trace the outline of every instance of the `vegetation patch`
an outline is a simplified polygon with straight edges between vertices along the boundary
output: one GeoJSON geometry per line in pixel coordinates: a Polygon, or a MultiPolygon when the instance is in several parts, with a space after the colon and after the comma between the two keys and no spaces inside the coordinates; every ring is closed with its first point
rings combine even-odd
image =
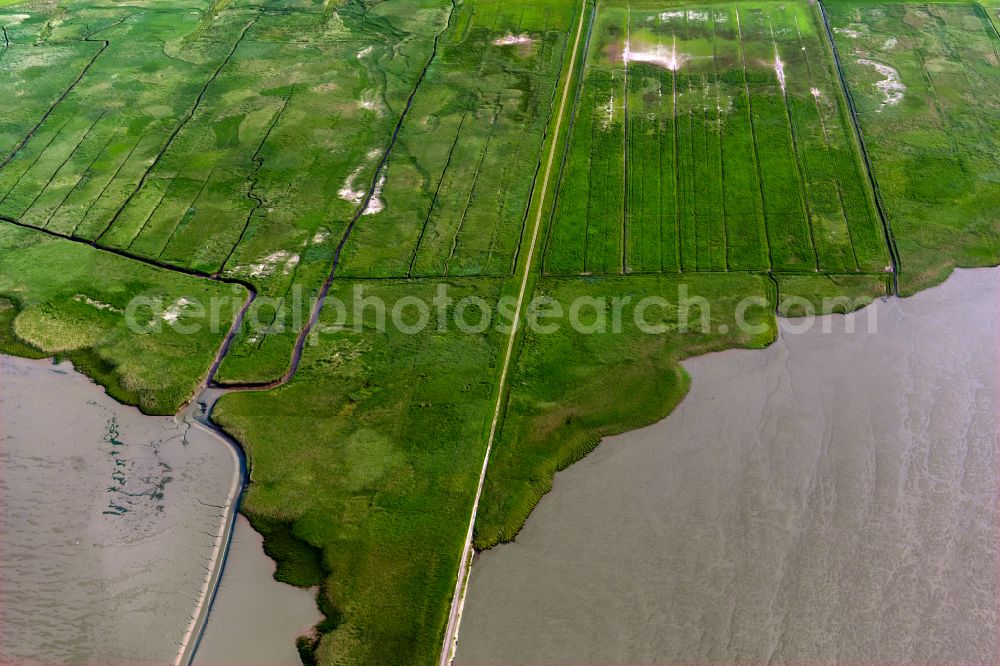
{"type": "Polygon", "coordinates": [[[1000,36],[996,31],[997,8],[973,3],[860,3],[836,1],[826,7],[868,149],[884,207],[900,253],[900,290],[908,295],[944,280],[953,268],[995,265],[1000,261],[1000,150],[1000,36]]]}
{"type": "Polygon", "coordinates": [[[106,387],[111,397],[152,414],[173,414],[187,401],[204,378],[236,312],[247,294],[242,288],[157,269],[66,240],[49,238],[37,233],[0,222],[0,351],[30,357],[61,356],[72,360],[78,369],[106,387]],[[207,322],[179,319],[180,325],[199,323],[199,331],[185,333],[163,321],[159,304],[175,303],[182,298],[207,304],[216,300],[221,324],[214,332],[207,322]],[[132,311],[137,328],[130,327],[128,315],[132,311]],[[143,304],[140,308],[129,308],[136,298],[143,304]],[[94,276],[115,276],[112,280],[94,276]]]}

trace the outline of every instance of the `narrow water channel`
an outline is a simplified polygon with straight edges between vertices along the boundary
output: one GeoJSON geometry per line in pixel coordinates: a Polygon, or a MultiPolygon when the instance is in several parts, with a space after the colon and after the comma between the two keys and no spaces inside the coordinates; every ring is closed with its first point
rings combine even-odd
{"type": "Polygon", "coordinates": [[[854,333],[846,333],[844,316],[825,317],[803,332],[799,320],[783,321],[780,340],[766,350],[725,352],[692,359],[684,364],[694,380],[692,390],[675,412],[656,425],[605,440],[591,456],[562,472],[514,542],[480,555],[473,566],[456,664],[765,663],[933,663],[994,664],[998,662],[998,438],[1000,418],[1000,269],[957,271],[945,284],[907,299],[877,303],[856,315],[854,333]]]}

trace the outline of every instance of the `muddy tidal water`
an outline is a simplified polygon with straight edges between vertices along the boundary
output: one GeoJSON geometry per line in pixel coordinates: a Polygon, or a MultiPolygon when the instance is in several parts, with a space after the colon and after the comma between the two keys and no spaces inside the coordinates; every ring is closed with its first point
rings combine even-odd
{"type": "Polygon", "coordinates": [[[833,316],[801,332],[802,320],[784,321],[779,341],[766,350],[721,352],[687,361],[693,389],[673,414],[652,426],[605,440],[592,455],[560,474],[514,543],[483,553],[473,565],[456,664],[622,664],[735,662],[797,663],[998,664],[998,422],[1000,418],[1000,269],[957,271],[945,284],[907,299],[876,303],[855,316],[855,333],[845,333],[845,317],[833,316]]]}
{"type": "Polygon", "coordinates": [[[317,590],[300,589],[274,581],[275,563],[263,552],[263,540],[242,514],[237,520],[231,545],[217,595],[211,609],[207,624],[193,661],[194,666],[302,666],[295,644],[296,637],[308,633],[322,619],[315,602],[317,590]]]}
{"type": "Polygon", "coordinates": [[[231,448],[207,430],[167,417],[151,417],[117,403],[70,365],[0,356],[0,664],[174,664],[182,643],[191,641],[192,618],[206,594],[209,562],[221,541],[224,510],[239,481],[239,464],[231,448]]]}

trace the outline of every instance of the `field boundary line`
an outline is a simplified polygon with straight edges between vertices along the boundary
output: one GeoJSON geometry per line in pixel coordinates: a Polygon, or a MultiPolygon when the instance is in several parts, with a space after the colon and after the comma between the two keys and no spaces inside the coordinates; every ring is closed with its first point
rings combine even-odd
{"type": "Polygon", "coordinates": [[[716,26],[717,22],[715,13],[713,9],[712,16],[713,72],[716,95],[716,120],[719,150],[720,200],[719,200],[723,221],[722,231],[723,235],[724,269],[729,272],[730,266],[729,223],[726,202],[725,155],[723,124],[721,109],[721,99],[718,63],[718,46],[716,26]]]}
{"type": "Polygon", "coordinates": [[[162,158],[169,149],[176,138],[192,119],[197,112],[209,89],[216,80],[221,72],[231,60],[251,28],[256,24],[260,17],[259,14],[246,24],[228,54],[202,88],[190,109],[175,127],[151,163],[145,170],[136,187],[121,205],[106,226],[94,239],[94,243],[98,242],[111,228],[120,217],[123,212],[143,188],[153,170],[157,167],[162,158]]]}
{"type": "MultiPolygon", "coordinates": [[[[840,180],[833,181],[837,189],[838,201],[844,221],[845,228],[851,248],[856,271],[860,271],[861,267],[858,259],[856,246],[855,246],[849,218],[843,195],[843,188],[840,180]]],[[[795,23],[799,44],[802,49],[809,79],[810,89],[816,89],[816,80],[808,53],[797,18],[795,16],[795,23]]],[[[829,154],[832,150],[828,129],[823,118],[823,111],[819,101],[819,95],[813,94],[814,103],[823,133],[825,150],[829,154]]],[[[842,120],[844,115],[838,114],[842,120]]],[[[841,105],[837,99],[837,106],[841,105]]],[[[829,68],[825,68],[828,73],[829,68]]]]}
{"type": "Polygon", "coordinates": [[[495,127],[501,111],[501,101],[498,93],[494,106],[494,111],[489,130],[480,159],[473,177],[468,196],[459,223],[453,236],[449,256],[445,259],[443,277],[449,277],[450,263],[454,259],[464,225],[467,218],[468,211],[477,192],[479,177],[487,156],[495,127]]]}
{"type": "Polygon", "coordinates": [[[41,150],[40,150],[31,163],[20,175],[11,187],[0,199],[0,207],[7,199],[19,186],[24,178],[34,167],[38,162],[42,156],[49,148],[59,136],[64,128],[69,123],[70,119],[66,119],[59,127],[41,150]]]}
{"type": "Polygon", "coordinates": [[[763,174],[760,161],[754,117],[752,96],[750,92],[747,74],[747,63],[738,5],[734,9],[737,28],[737,39],[739,46],[742,66],[741,70],[747,101],[747,115],[751,132],[751,136],[761,208],[760,208],[768,261],[768,271],[774,271],[774,265],[773,254],[764,187],[763,174]]]}
{"type": "MultiPolygon", "coordinates": [[[[92,40],[93,35],[117,26],[133,16],[130,14],[109,25],[90,32],[82,38],[82,42],[98,43],[102,45],[68,88],[56,99],[33,127],[28,132],[22,140],[0,164],[0,170],[6,167],[28,143],[51,115],[59,104],[63,102],[87,74],[100,55],[104,53],[110,45],[110,40],[92,40]]],[[[5,49],[10,47],[6,31],[4,29],[5,49]]]]}
{"type": "MultiPolygon", "coordinates": [[[[571,111],[566,140],[563,150],[554,190],[553,201],[547,221],[546,234],[543,244],[542,255],[541,273],[545,275],[546,265],[556,213],[557,205],[564,177],[565,168],[570,150],[574,130],[584,83],[585,65],[580,68],[578,83],[575,90],[573,107],[571,111]]],[[[589,49],[592,30],[596,14],[596,2],[591,5],[590,19],[588,23],[588,31],[584,46],[584,60],[589,49]]]]}
{"type": "Polygon", "coordinates": [[[248,176],[246,196],[252,203],[239,235],[220,265],[216,275],[222,272],[244,240],[254,215],[263,206],[264,200],[254,192],[258,184],[260,171],[263,167],[263,159],[260,154],[270,137],[274,129],[280,121],[295,91],[295,85],[293,82],[288,94],[284,99],[281,106],[277,111],[251,158],[254,167],[248,176]]]}
{"type": "Polygon", "coordinates": [[[114,139],[118,136],[117,132],[111,134],[108,140],[76,181],[72,188],[70,188],[59,204],[48,217],[42,226],[47,228],[66,202],[77,190],[87,174],[88,174],[110,145],[114,139]]]}
{"type": "Polygon", "coordinates": [[[841,85],[842,92],[846,100],[851,124],[873,195],[876,211],[882,224],[884,236],[888,249],[891,264],[894,294],[899,295],[898,275],[900,268],[900,263],[898,250],[889,219],[886,213],[880,190],[871,165],[871,161],[860,125],[854,100],[847,83],[842,64],[825,7],[822,0],[816,2],[819,9],[823,25],[834,60],[835,69],[841,85]]]}
{"type": "Polygon", "coordinates": [[[586,11],[587,0],[582,0],[578,25],[566,75],[539,197],[531,238],[526,257],[507,346],[497,389],[496,401],[488,438],[457,575],[457,579],[439,661],[440,666],[449,666],[452,662],[457,644],[458,634],[471,567],[472,538],[491,453],[504,401],[504,393],[526,293],[543,215],[548,184],[556,154],[564,114],[575,67],[586,11]]]}
{"type": "Polygon", "coordinates": [[[88,138],[93,130],[104,116],[104,111],[102,111],[97,118],[86,131],[83,136],[73,149],[63,160],[53,172],[48,179],[45,184],[18,217],[24,218],[30,209],[34,207],[37,202],[48,189],[56,177],[73,157],[88,138]]]}
{"type": "MultiPolygon", "coordinates": [[[[623,85],[623,113],[624,117],[623,130],[623,202],[622,235],[621,270],[622,274],[628,274],[628,254],[629,198],[629,84],[628,72],[629,66],[628,58],[624,56],[623,61],[624,80],[623,85]]],[[[626,52],[630,47],[631,4],[627,7],[626,28],[626,39],[625,44],[626,52]]]]}
{"type": "Polygon", "coordinates": [[[412,277],[423,241],[433,213],[434,213],[445,178],[449,175],[449,169],[457,146],[461,137],[461,133],[472,106],[473,95],[470,94],[469,98],[457,129],[455,137],[450,148],[433,196],[416,242],[414,248],[407,272],[407,277],[412,277]]]}
{"type": "MultiPolygon", "coordinates": [[[[780,82],[787,123],[793,154],[795,160],[799,183],[799,197],[805,217],[810,243],[813,249],[816,272],[820,272],[820,264],[818,247],[815,240],[812,209],[807,192],[809,185],[803,160],[803,154],[800,150],[785,83],[783,78],[780,82]]],[[[776,67],[780,60],[780,55],[770,18],[768,18],[768,26],[774,50],[776,67]]]]}

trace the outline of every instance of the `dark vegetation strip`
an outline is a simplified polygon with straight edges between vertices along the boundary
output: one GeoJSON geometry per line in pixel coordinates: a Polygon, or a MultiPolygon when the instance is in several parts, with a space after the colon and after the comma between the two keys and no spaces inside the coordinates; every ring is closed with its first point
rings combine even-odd
{"type": "MultiPolygon", "coordinates": [[[[530,204],[535,192],[544,157],[544,147],[549,134],[549,126],[546,122],[539,144],[536,165],[529,190],[522,219],[521,229],[511,266],[510,275],[514,275],[524,239],[524,235],[530,212],[530,204]]],[[[562,79],[561,69],[554,80],[550,97],[549,110],[547,117],[551,117],[555,104],[559,83],[562,79]]],[[[561,64],[565,59],[566,51],[569,46],[567,37],[562,48],[562,54],[559,60],[561,64]]],[[[568,152],[570,139],[567,135],[566,144],[568,152]]],[[[552,210],[555,211],[555,201],[553,199],[552,210]]],[[[582,88],[582,77],[579,84],[582,88]]]]}
{"type": "Polygon", "coordinates": [[[251,208],[247,215],[237,241],[233,244],[224,260],[220,263],[217,275],[223,270],[244,240],[253,216],[263,204],[263,200],[254,191],[257,185],[259,172],[263,166],[263,159],[260,154],[275,127],[284,113],[294,92],[294,85],[293,83],[281,107],[276,114],[251,158],[254,168],[248,177],[248,187],[246,195],[252,202],[251,208]]]}
{"type": "Polygon", "coordinates": [[[22,211],[20,215],[23,218],[29,210],[34,206],[42,195],[48,188],[59,173],[85,142],[93,130],[103,117],[105,111],[102,111],[94,122],[87,130],[81,139],[73,149],[59,165],[49,178],[44,186],[38,190],[38,192],[32,200],[22,211]]]}
{"type": "MultiPolygon", "coordinates": [[[[838,197],[838,203],[842,212],[856,270],[860,271],[860,264],[857,253],[847,209],[844,200],[842,182],[838,179],[834,181],[838,197]]],[[[794,18],[798,39],[805,62],[809,79],[810,88],[815,88],[815,80],[808,51],[803,40],[797,16],[794,18]]],[[[823,118],[823,112],[817,95],[813,95],[814,103],[823,134],[825,147],[828,151],[832,149],[826,124],[823,118]]]]}
{"type": "MultiPolygon", "coordinates": [[[[58,105],[65,100],[89,71],[100,55],[106,51],[110,44],[109,40],[95,40],[91,38],[99,32],[115,27],[132,16],[129,15],[109,25],[91,32],[81,39],[85,42],[92,42],[101,44],[98,50],[76,78],[50,106],[33,127],[27,133],[13,150],[0,164],[0,169],[6,167],[26,145],[51,115],[58,105]]],[[[7,41],[7,35],[4,29],[4,37],[7,41]]]]}
{"type": "MultiPolygon", "coordinates": [[[[138,230],[133,236],[125,248],[130,250],[137,239],[141,236],[171,190],[178,180],[185,173],[183,168],[172,177],[166,187],[164,187],[156,204],[147,215],[143,223],[138,230]]],[[[162,250],[159,254],[162,254],[162,250]]]]}
{"type": "Polygon", "coordinates": [[[95,238],[95,243],[99,241],[111,228],[148,180],[149,176],[158,164],[175,139],[195,114],[206,94],[208,89],[231,59],[249,31],[259,19],[259,14],[246,24],[229,53],[201,89],[189,111],[175,127],[151,163],[144,172],[137,185],[117,210],[105,227],[95,238]]]}
{"type": "MultiPolygon", "coordinates": [[[[791,114],[791,109],[784,81],[780,83],[782,90],[782,97],[786,114],[786,119],[798,176],[799,185],[798,190],[800,203],[805,214],[806,222],[809,234],[810,243],[813,249],[816,272],[820,270],[819,254],[815,238],[813,223],[813,214],[806,194],[807,182],[804,170],[802,153],[799,148],[798,141],[791,114]]],[[[780,59],[780,54],[769,18],[768,23],[776,60],[780,59]]]]}
{"type": "Polygon", "coordinates": [[[458,241],[465,223],[470,205],[476,193],[480,174],[488,152],[493,133],[501,111],[501,101],[498,93],[494,108],[494,112],[483,150],[475,171],[467,200],[463,209],[463,212],[453,238],[450,250],[449,255],[445,261],[444,270],[444,275],[448,276],[450,267],[450,263],[454,258],[458,245],[458,241]]]}
{"type": "Polygon", "coordinates": [[[736,18],[738,42],[739,41],[742,64],[742,71],[748,108],[748,115],[751,131],[754,159],[756,165],[758,185],[761,203],[761,211],[764,221],[764,235],[767,248],[769,270],[773,270],[774,265],[763,180],[757,141],[757,134],[754,121],[753,104],[746,72],[747,64],[738,7],[734,9],[736,18]]]}
{"type": "Polygon", "coordinates": [[[973,5],[976,13],[985,24],[986,29],[988,33],[992,33],[989,40],[992,42],[994,53],[1000,62],[1000,48],[997,47],[1000,42],[1000,32],[987,11],[979,2],[973,5]]]}
{"type": "Polygon", "coordinates": [[[720,202],[723,220],[722,230],[723,234],[724,266],[728,273],[730,266],[730,253],[728,227],[728,217],[726,203],[726,185],[725,172],[723,124],[721,113],[721,96],[718,69],[718,45],[716,33],[716,16],[713,10],[711,14],[713,54],[713,75],[715,80],[716,94],[716,122],[719,139],[719,150],[720,196],[720,202]]]}
{"type": "Polygon", "coordinates": [[[105,184],[98,196],[92,200],[88,207],[73,230],[72,235],[75,239],[76,232],[79,228],[84,223],[97,202],[101,200],[110,186],[138,148],[145,139],[148,134],[148,129],[146,129],[116,169],[109,180],[105,184]]]}
{"type": "Polygon", "coordinates": [[[60,134],[64,128],[68,123],[70,118],[63,122],[38,154],[31,163],[8,190],[0,200],[0,205],[2,205],[18,186],[29,171],[35,166],[42,156],[60,134]]]}
{"type": "Polygon", "coordinates": [[[474,96],[470,95],[451,146],[433,196],[412,254],[407,273],[407,277],[411,277],[431,216],[435,210],[443,183],[448,174],[454,153],[461,137],[461,132],[473,104],[474,96]]]}
{"type": "Polygon", "coordinates": [[[543,244],[542,252],[541,273],[545,274],[545,261],[548,255],[548,249],[561,187],[564,179],[564,172],[570,150],[570,145],[577,116],[583,85],[583,81],[586,65],[585,59],[589,50],[596,9],[596,2],[590,4],[591,14],[588,21],[588,27],[583,48],[584,62],[578,70],[573,103],[568,126],[565,143],[555,184],[553,198],[553,203],[550,209],[547,223],[546,234],[543,244]]]}
{"type": "Polygon", "coordinates": [[[4,26],[0,26],[0,34],[1,32],[3,37],[4,43],[4,48],[6,49],[10,47],[10,42],[7,31],[4,26]]]}
{"type": "MultiPolygon", "coordinates": [[[[674,162],[673,169],[674,176],[673,181],[674,194],[673,199],[676,254],[678,272],[683,272],[683,249],[681,239],[680,194],[679,177],[680,179],[678,123],[679,118],[678,107],[677,71],[671,69],[672,101],[673,158],[674,162]]],[[[676,58],[676,35],[672,34],[672,51],[676,58]]]]}
{"type": "MultiPolygon", "coordinates": [[[[629,98],[628,75],[629,64],[627,58],[623,58],[624,73],[623,92],[623,107],[624,117],[623,140],[623,184],[622,225],[621,274],[628,274],[628,227],[629,205],[629,161],[628,157],[629,135],[629,98]]],[[[629,6],[626,19],[626,48],[629,48],[630,36],[630,6],[629,6]]]]}
{"type": "Polygon", "coordinates": [[[58,205],[49,216],[42,226],[47,227],[52,220],[70,197],[85,180],[87,175],[91,170],[117,136],[117,131],[110,136],[108,140],[102,148],[97,154],[84,171],[78,178],[72,188],[69,189],[58,205]]]}
{"type": "Polygon", "coordinates": [[[883,230],[884,237],[889,251],[892,271],[893,287],[893,294],[899,294],[898,275],[901,268],[898,250],[889,219],[886,214],[884,205],[878,183],[875,177],[870,158],[858,118],[855,102],[848,86],[833,33],[825,7],[822,0],[818,0],[817,3],[828,42],[834,58],[835,69],[847,104],[852,127],[859,147],[866,173],[874,195],[876,208],[883,230]]]}

